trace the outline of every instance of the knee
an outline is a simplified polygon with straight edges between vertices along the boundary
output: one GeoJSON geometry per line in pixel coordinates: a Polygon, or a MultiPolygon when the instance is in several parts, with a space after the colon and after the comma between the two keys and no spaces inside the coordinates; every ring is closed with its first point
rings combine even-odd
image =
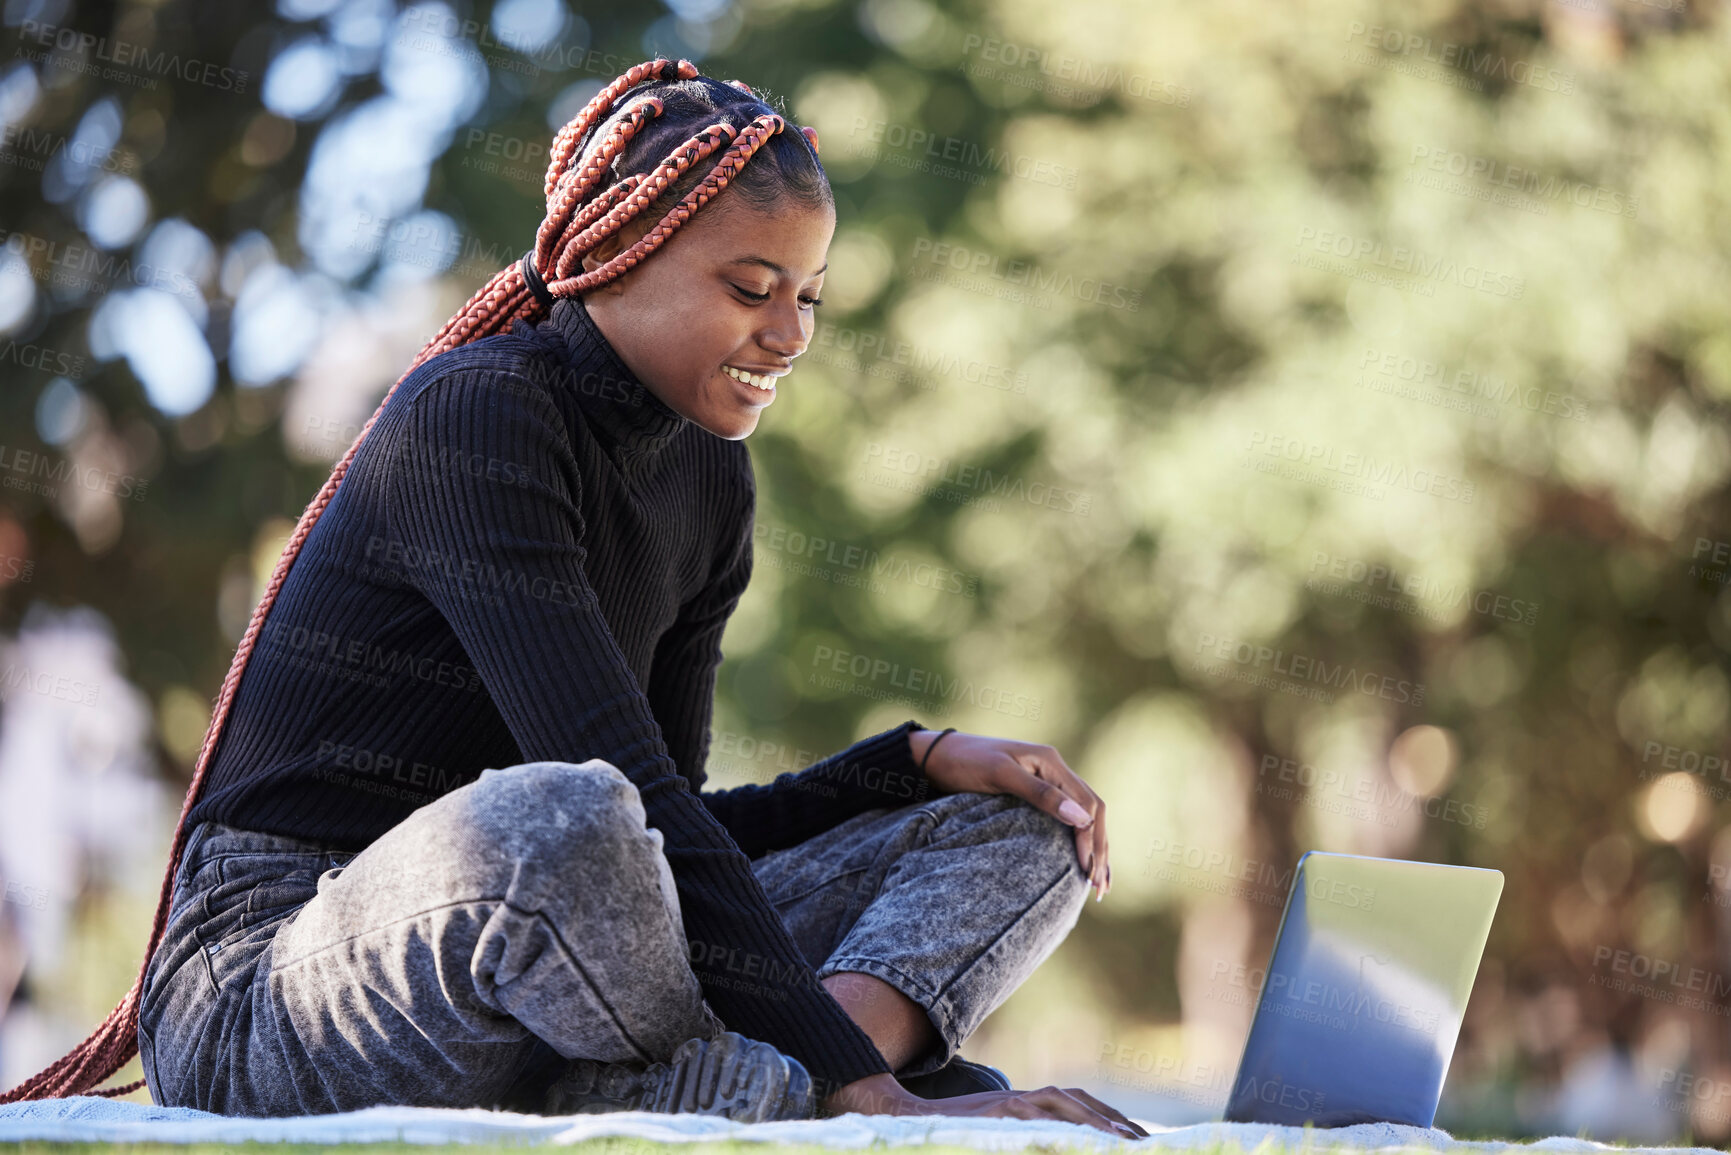
{"type": "Polygon", "coordinates": [[[1070,886],[1079,898],[1087,890],[1087,876],[1081,867],[1075,828],[1017,796],[1005,794],[970,794],[949,796],[959,808],[956,818],[973,826],[990,863],[1002,867],[1006,878],[1025,880],[1029,886],[1044,889],[1055,884],[1070,886]]]}
{"type": "Polygon", "coordinates": [[[1006,839],[1016,847],[1017,858],[1030,867],[1027,875],[1051,880],[1055,878],[1074,889],[1078,896],[1086,894],[1088,877],[1081,865],[1076,828],[1019,797],[1005,796],[1008,800],[1004,809],[1007,825],[1006,839]]]}
{"type": "Polygon", "coordinates": [[[645,811],[636,788],[619,769],[599,758],[580,764],[546,761],[484,771],[472,786],[465,824],[477,840],[506,851],[509,857],[544,862],[578,855],[604,862],[617,860],[648,840],[645,811]]]}

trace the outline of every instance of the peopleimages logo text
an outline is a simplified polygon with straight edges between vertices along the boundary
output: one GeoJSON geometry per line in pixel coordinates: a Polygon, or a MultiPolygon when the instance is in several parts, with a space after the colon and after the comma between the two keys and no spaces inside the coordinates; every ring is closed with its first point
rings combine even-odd
{"type": "Polygon", "coordinates": [[[1386,563],[1337,555],[1319,550],[1314,552],[1305,587],[1332,593],[1339,592],[1326,587],[1326,582],[1345,583],[1378,593],[1385,591],[1390,595],[1428,602],[1453,610],[1465,601],[1472,612],[1491,618],[1530,626],[1535,624],[1540,607],[1536,601],[1516,598],[1487,588],[1476,588],[1467,582],[1445,581],[1421,574],[1405,573],[1386,563]]]}
{"type": "Polygon", "coordinates": [[[1279,675],[1296,681],[1354,691],[1402,704],[1423,705],[1426,691],[1425,685],[1371,670],[1360,671],[1354,666],[1344,663],[1331,663],[1319,658],[1206,633],[1201,633],[1195,645],[1194,653],[1279,675]]]}
{"type": "Polygon", "coordinates": [[[55,24],[25,20],[21,22],[20,37],[40,46],[83,56],[90,53],[98,61],[139,72],[163,76],[172,75],[184,81],[239,93],[247,92],[248,72],[164,51],[152,52],[148,47],[122,39],[104,37],[55,24]]]}
{"type": "MultiPolygon", "coordinates": [[[[1042,48],[1023,46],[970,32],[964,39],[963,54],[967,59],[977,52],[981,60],[1003,68],[966,61],[961,69],[971,76],[1000,76],[1010,80],[1022,71],[1049,81],[1042,88],[1076,96],[1088,92],[1118,91],[1128,96],[1181,107],[1189,106],[1192,94],[1187,85],[1156,79],[1113,63],[1094,61],[1042,48]]],[[[1024,81],[1013,81],[1020,87],[1031,87],[1024,81]]]]}
{"type": "Polygon", "coordinates": [[[1627,975],[1650,984],[1648,989],[1630,988],[1626,980],[1606,981],[1594,985],[1610,985],[1614,989],[1635,989],[1637,993],[1650,993],[1664,987],[1679,988],[1688,993],[1699,993],[1711,1000],[1718,1000],[1731,993],[1731,976],[1670,960],[1601,944],[1595,947],[1593,965],[1595,969],[1608,969],[1618,975],[1627,975]]]}
{"type": "Polygon", "coordinates": [[[31,171],[43,171],[47,163],[64,154],[74,166],[97,168],[124,175],[133,173],[138,167],[137,158],[131,152],[112,146],[99,148],[92,143],[46,129],[36,129],[20,124],[0,124],[0,148],[6,151],[0,162],[31,171]]]}
{"type": "Polygon", "coordinates": [[[196,282],[179,271],[132,260],[123,254],[106,253],[87,245],[57,241],[31,234],[0,229],[0,244],[28,263],[35,277],[45,276],[56,285],[95,288],[100,282],[111,286],[125,282],[141,287],[159,289],[190,300],[203,301],[202,291],[196,282]]]}
{"type": "Polygon", "coordinates": [[[996,472],[991,469],[871,441],[864,451],[862,465],[872,465],[887,472],[921,477],[934,483],[943,483],[960,490],[977,492],[1086,516],[1091,510],[1091,494],[1041,482],[1026,483],[1020,476],[996,472]]]}
{"type": "Polygon", "coordinates": [[[981,275],[1014,286],[1023,286],[1036,293],[1072,297],[1080,301],[1133,311],[1140,307],[1142,292],[1091,277],[1078,278],[1071,274],[1050,271],[1030,261],[1015,259],[1006,260],[993,252],[920,237],[915,240],[911,255],[915,262],[926,261],[936,267],[945,267],[971,275],[981,275]]]}
{"type": "Polygon", "coordinates": [[[1014,153],[952,136],[942,136],[922,128],[856,116],[850,138],[863,137],[866,144],[887,146],[908,151],[928,161],[948,161],[975,169],[1067,189],[1075,189],[1079,175],[1079,169],[1020,153],[1014,153]]]}
{"type": "Polygon", "coordinates": [[[1348,28],[1347,41],[1360,40],[1366,45],[1389,55],[1460,70],[1475,77],[1502,80],[1568,96],[1575,91],[1576,80],[1574,75],[1522,60],[1511,60],[1504,54],[1453,42],[1436,40],[1429,36],[1352,20],[1348,28]]]}
{"type": "Polygon", "coordinates": [[[1526,385],[1469,368],[1461,368],[1452,372],[1446,364],[1368,347],[1359,357],[1360,378],[1366,369],[1381,376],[1443,391],[1481,399],[1498,404],[1579,422],[1586,422],[1591,414],[1588,403],[1573,395],[1526,385]]]}
{"type": "Polygon", "coordinates": [[[1268,458],[1282,458],[1301,466],[1343,475],[1371,485],[1384,485],[1471,504],[1476,498],[1476,484],[1469,479],[1431,469],[1410,469],[1402,462],[1353,451],[1342,451],[1333,446],[1255,428],[1248,434],[1246,454],[1260,454],[1268,458]]]}
{"type": "Polygon", "coordinates": [[[839,689],[837,679],[830,675],[844,675],[866,685],[887,680],[890,687],[933,702],[954,703],[965,702],[978,709],[989,710],[1020,718],[1039,720],[1043,700],[988,684],[978,684],[968,677],[945,677],[941,672],[818,644],[814,651],[807,683],[839,689]],[[821,678],[816,671],[818,667],[827,667],[827,673],[821,678]]]}
{"type": "Polygon", "coordinates": [[[146,480],[90,466],[82,466],[72,461],[33,451],[0,445],[0,474],[12,474],[0,480],[8,488],[34,488],[18,479],[27,478],[41,479],[43,486],[56,486],[68,482],[88,490],[137,501],[143,500],[149,487],[146,480]]]}
{"type": "Polygon", "coordinates": [[[1523,277],[1500,272],[1472,263],[1463,264],[1455,260],[1399,245],[1390,245],[1368,238],[1308,227],[1300,227],[1296,244],[1301,249],[1308,245],[1317,252],[1371,264],[1400,273],[1409,273],[1422,280],[1444,282],[1510,299],[1520,299],[1524,294],[1525,282],[1523,277]]]}

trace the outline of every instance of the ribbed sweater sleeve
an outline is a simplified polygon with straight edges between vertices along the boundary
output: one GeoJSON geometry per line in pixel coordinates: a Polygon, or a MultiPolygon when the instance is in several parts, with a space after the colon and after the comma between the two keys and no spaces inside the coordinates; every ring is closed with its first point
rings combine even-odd
{"type": "Polygon", "coordinates": [[[712,814],[726,827],[742,850],[751,858],[795,845],[869,809],[899,807],[942,794],[919,769],[911,754],[908,734],[925,727],[911,719],[895,727],[859,741],[801,771],[784,773],[767,785],[750,784],[699,795],[712,814]]]}
{"type": "Polygon", "coordinates": [[[651,707],[607,623],[585,573],[585,528],[579,504],[580,473],[558,408],[531,383],[494,373],[454,370],[428,382],[408,405],[389,466],[388,490],[391,530],[407,547],[443,557],[448,564],[417,570],[414,582],[453,629],[527,761],[607,759],[637,785],[650,825],[660,830],[678,892],[693,968],[711,1007],[732,1030],[771,1044],[799,1059],[826,1090],[890,1069],[879,1050],[819,982],[769,901],[744,854],[678,773],[651,707]],[[489,574],[509,595],[478,598],[466,574],[489,574]]]}
{"type": "MultiPolygon", "coordinates": [[[[793,846],[869,809],[902,806],[944,793],[922,774],[912,756],[908,734],[925,727],[913,720],[862,740],[800,772],[782,774],[771,785],[748,785],[700,794],[701,800],[749,858],[793,846]]],[[[715,572],[659,643],[647,694],[670,754],[691,780],[701,783],[710,742],[716,674],[723,657],[720,644],[728,619],[748,586],[753,566],[754,494],[750,494],[715,572]]]]}

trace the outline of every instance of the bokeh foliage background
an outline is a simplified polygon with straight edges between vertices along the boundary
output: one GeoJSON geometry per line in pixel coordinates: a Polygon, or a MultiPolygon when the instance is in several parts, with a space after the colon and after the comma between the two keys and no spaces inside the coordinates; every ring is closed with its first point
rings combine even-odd
{"type": "MultiPolygon", "coordinates": [[[[987,1026],[972,1049],[1026,1085],[1077,1082],[1126,1107],[1200,1118],[1223,1101],[1255,992],[1293,861],[1310,847],[1492,866],[1508,879],[1439,1123],[1512,1135],[1558,1128],[1640,1138],[1731,1134],[1731,979],[1726,648],[1731,648],[1728,470],[1731,45],[1723,8],[1694,0],[1449,0],[1190,5],[1142,0],[702,0],[396,7],[387,0],[102,4],[7,0],[0,40],[6,356],[0,397],[5,447],[146,482],[141,495],[81,484],[0,491],[0,625],[19,638],[52,607],[94,607],[113,628],[119,672],[148,705],[148,761],[173,798],[183,787],[234,643],[292,520],[422,340],[534,235],[547,139],[603,82],[650,54],[689,55],[710,75],[743,79],[819,130],[840,213],[816,340],[749,441],[759,480],[757,572],[725,639],[711,780],[763,780],[905,718],[1052,744],[1108,799],[1115,889],[987,1026]],[[148,277],[68,255],[72,248],[154,269],[148,277]],[[212,68],[151,64],[164,51],[212,68]]],[[[81,1035],[131,982],[147,924],[161,838],[126,869],[52,882],[4,908],[22,947],[40,905],[71,910],[69,962],[25,968],[36,1033],[5,1036],[9,1083],[81,1035]]],[[[33,696],[11,686],[0,728],[33,696]]]]}

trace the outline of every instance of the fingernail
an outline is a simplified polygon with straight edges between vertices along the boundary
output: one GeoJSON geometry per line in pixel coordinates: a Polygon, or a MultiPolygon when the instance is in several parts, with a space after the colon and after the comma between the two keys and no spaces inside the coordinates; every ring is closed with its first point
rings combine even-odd
{"type": "Polygon", "coordinates": [[[1088,812],[1073,800],[1065,798],[1059,808],[1059,815],[1066,821],[1076,826],[1085,826],[1091,823],[1092,819],[1088,812]]]}

